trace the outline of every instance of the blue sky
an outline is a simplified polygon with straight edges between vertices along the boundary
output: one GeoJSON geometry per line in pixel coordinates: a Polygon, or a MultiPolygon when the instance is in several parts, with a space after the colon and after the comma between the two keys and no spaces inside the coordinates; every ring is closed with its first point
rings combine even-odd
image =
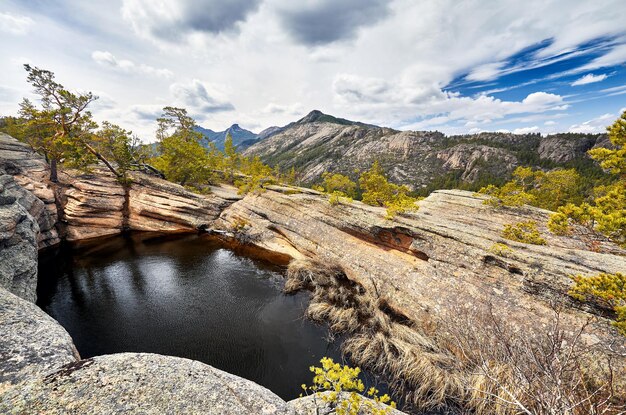
{"type": "Polygon", "coordinates": [[[234,123],[257,132],[272,125],[283,125],[315,109],[341,117],[402,129],[437,130],[451,134],[487,131],[537,132],[600,132],[626,108],[626,3],[622,0],[585,1],[575,0],[470,0],[389,0],[230,0],[112,0],[108,2],[88,2],[76,0],[6,0],[0,3],[0,114],[14,114],[22,97],[31,97],[22,66],[26,62],[55,72],[59,81],[71,89],[94,92],[101,97],[91,110],[98,120],[110,120],[138,133],[146,142],[154,139],[155,119],[164,105],[185,106],[203,126],[219,131],[234,123]]]}

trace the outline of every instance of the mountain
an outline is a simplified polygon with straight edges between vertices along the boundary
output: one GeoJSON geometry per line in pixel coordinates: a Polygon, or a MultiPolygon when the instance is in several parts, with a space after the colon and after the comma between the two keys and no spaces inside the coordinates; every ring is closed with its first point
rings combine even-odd
{"type": "Polygon", "coordinates": [[[224,131],[216,132],[210,129],[207,129],[200,126],[195,127],[196,131],[197,131],[204,135],[207,139],[215,144],[219,150],[224,150],[224,144],[227,134],[230,133],[233,140],[233,144],[241,150],[251,145],[257,141],[259,136],[251,131],[241,128],[238,124],[234,124],[224,131]]]}
{"type": "Polygon", "coordinates": [[[374,160],[378,160],[389,177],[395,182],[404,184],[419,192],[427,192],[432,189],[456,187],[475,190],[487,183],[503,183],[516,167],[522,165],[547,169],[557,167],[576,167],[584,174],[602,175],[602,171],[588,158],[586,151],[593,147],[610,145],[606,134],[559,134],[543,137],[539,134],[488,133],[448,136],[436,131],[401,131],[338,118],[317,111],[313,111],[306,116],[283,127],[272,127],[271,131],[243,152],[247,155],[259,155],[263,161],[273,166],[278,165],[284,170],[294,167],[301,173],[303,182],[307,184],[318,182],[325,171],[339,172],[351,176],[354,180],[359,174],[354,172],[369,169],[374,160]]]}
{"type": "Polygon", "coordinates": [[[262,131],[258,134],[258,139],[260,140],[264,139],[281,131],[286,127],[271,126],[262,131]]]}

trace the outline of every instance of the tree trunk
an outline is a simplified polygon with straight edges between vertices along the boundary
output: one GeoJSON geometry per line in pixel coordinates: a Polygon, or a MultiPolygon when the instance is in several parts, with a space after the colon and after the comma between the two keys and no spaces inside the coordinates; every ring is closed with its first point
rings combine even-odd
{"type": "Polygon", "coordinates": [[[101,161],[105,164],[105,165],[117,178],[121,178],[123,175],[118,172],[101,154],[90,145],[88,143],[84,142],[83,143],[83,144],[87,149],[90,152],[94,155],[101,161]]]}
{"type": "Polygon", "coordinates": [[[54,183],[58,183],[57,163],[57,159],[55,158],[51,158],[50,163],[50,181],[54,183]]]}
{"type": "Polygon", "coordinates": [[[122,232],[126,232],[131,230],[130,225],[130,193],[131,185],[125,181],[122,185],[124,190],[124,200],[122,208],[122,232]]]}

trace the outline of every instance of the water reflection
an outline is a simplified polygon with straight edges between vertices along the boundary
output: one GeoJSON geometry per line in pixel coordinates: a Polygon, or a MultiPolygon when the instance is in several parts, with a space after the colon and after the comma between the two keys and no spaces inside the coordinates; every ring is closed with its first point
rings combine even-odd
{"type": "Polygon", "coordinates": [[[339,359],[338,346],[325,340],[327,330],[303,319],[306,295],[285,296],[281,293],[282,277],[280,268],[239,256],[214,242],[198,236],[175,237],[134,234],[130,236],[110,238],[42,254],[40,260],[39,305],[62,324],[72,336],[82,357],[128,351],[154,352],[196,359],[262,384],[286,399],[298,397],[300,384],[310,382],[309,366],[317,363],[323,355],[339,359]]]}

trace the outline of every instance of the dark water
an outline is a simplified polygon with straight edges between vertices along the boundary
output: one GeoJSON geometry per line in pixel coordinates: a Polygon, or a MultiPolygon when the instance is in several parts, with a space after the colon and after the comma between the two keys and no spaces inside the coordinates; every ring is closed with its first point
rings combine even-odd
{"type": "Polygon", "coordinates": [[[284,282],[281,268],[240,256],[201,236],[160,237],[135,234],[130,236],[109,238],[78,247],[65,247],[55,252],[44,253],[40,258],[40,273],[38,291],[38,305],[63,325],[71,335],[82,357],[86,357],[119,352],[151,352],[194,359],[262,384],[286,400],[298,397],[301,383],[310,384],[311,374],[307,369],[325,355],[340,360],[339,345],[326,340],[328,330],[302,318],[308,295],[284,296],[281,291],[284,282]]]}

